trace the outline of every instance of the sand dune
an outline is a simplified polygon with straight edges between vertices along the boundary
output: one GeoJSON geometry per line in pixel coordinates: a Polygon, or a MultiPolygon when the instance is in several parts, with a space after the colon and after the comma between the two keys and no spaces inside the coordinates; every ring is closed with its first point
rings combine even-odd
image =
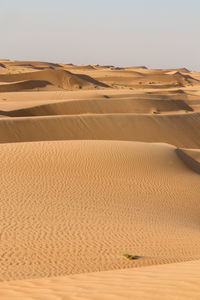
{"type": "Polygon", "coordinates": [[[200,174],[200,150],[190,150],[176,149],[176,151],[178,155],[186,165],[187,166],[188,166],[194,171],[199,174],[200,174]]]}
{"type": "MultiPolygon", "coordinates": [[[[29,108],[10,111],[5,113],[5,115],[16,117],[29,116],[61,115],[84,114],[91,113],[95,114],[122,113],[160,113],[164,112],[193,111],[191,107],[182,100],[159,100],[139,99],[141,100],[133,99],[117,99],[113,100],[108,98],[110,100],[76,100],[50,104],[46,104],[29,108]]],[[[1,91],[1,85],[0,88],[1,91]]]]}
{"type": "Polygon", "coordinates": [[[192,149],[194,150],[190,149],[189,150],[187,149],[181,149],[184,153],[191,157],[196,161],[200,163],[200,150],[192,149]]]}
{"type": "Polygon", "coordinates": [[[0,67],[2,68],[6,68],[6,66],[2,63],[0,63],[0,67]]]}
{"type": "Polygon", "coordinates": [[[177,87],[177,86],[181,87],[193,84],[200,84],[199,80],[198,80],[187,74],[187,75],[181,73],[177,71],[173,73],[168,74],[164,72],[156,73],[147,72],[145,73],[141,73],[133,71],[130,73],[126,72],[127,76],[124,76],[124,70],[120,71],[115,71],[109,72],[107,76],[99,76],[95,77],[96,79],[100,81],[108,84],[119,85],[125,85],[136,88],[138,85],[143,87],[144,88],[149,88],[150,85],[153,88],[157,87],[158,88],[164,88],[177,87]],[[123,77],[121,73],[121,72],[123,72],[123,77]],[[115,73],[118,72],[119,74],[115,73]]]}
{"type": "Polygon", "coordinates": [[[199,229],[200,207],[200,73],[190,71],[184,68],[174,69],[149,69],[142,66],[126,68],[113,66],[83,65],[27,61],[0,60],[0,158],[1,162],[0,183],[1,196],[0,201],[0,282],[0,300],[21,299],[84,299],[191,300],[199,300],[200,233],[199,229]],[[123,253],[133,255],[134,259],[127,259],[123,253]]]}
{"type": "Polygon", "coordinates": [[[185,263],[173,264],[158,266],[145,267],[137,269],[112,271],[94,273],[42,279],[37,280],[15,281],[6,282],[0,284],[0,296],[5,300],[21,299],[24,300],[48,299],[77,300],[91,300],[114,299],[127,300],[131,299],[144,300],[177,300],[181,299],[186,300],[190,299],[195,300],[199,300],[199,294],[200,274],[199,276],[200,261],[194,261],[185,263]]]}
{"type": "Polygon", "coordinates": [[[14,92],[30,90],[30,89],[33,90],[35,89],[40,90],[48,90],[53,89],[53,86],[51,87],[52,84],[50,82],[42,80],[28,80],[26,81],[22,81],[14,83],[8,84],[1,84],[0,87],[0,92],[14,92]]]}
{"type": "Polygon", "coordinates": [[[189,260],[199,259],[200,244],[199,219],[199,200],[200,186],[199,175],[183,163],[176,153],[175,147],[164,144],[150,144],[129,142],[107,141],[65,141],[61,142],[52,142],[8,144],[0,145],[1,169],[1,246],[0,251],[1,263],[0,276],[2,280],[10,280],[62,275],[76,273],[99,271],[189,260]],[[122,256],[126,251],[139,256],[138,260],[130,261],[122,256]]]}
{"type": "Polygon", "coordinates": [[[43,62],[37,61],[15,61],[7,60],[5,61],[4,59],[4,63],[8,66],[16,66],[25,67],[29,66],[27,67],[38,68],[42,68],[40,69],[44,68],[55,67],[53,68],[61,67],[61,65],[56,63],[43,62]]]}
{"type": "Polygon", "coordinates": [[[189,114],[157,115],[123,114],[97,115],[84,115],[62,116],[35,117],[13,118],[4,118],[0,120],[0,143],[25,142],[31,141],[70,140],[116,140],[133,141],[156,142],[163,142],[172,144],[178,147],[189,148],[200,148],[200,113],[191,113],[189,114]]]}
{"type": "Polygon", "coordinates": [[[79,65],[74,67],[82,70],[94,70],[95,69],[94,66],[90,65],[79,65]]]}
{"type": "Polygon", "coordinates": [[[149,69],[145,66],[135,66],[131,67],[126,67],[125,69],[131,70],[130,69],[136,70],[135,69],[137,70],[138,69],[146,69],[144,70],[149,69]]]}
{"type": "MultiPolygon", "coordinates": [[[[84,88],[86,84],[88,87],[88,82],[98,86],[112,85],[120,88],[124,86],[138,88],[142,87],[146,89],[150,88],[164,88],[181,87],[200,84],[199,77],[193,76],[193,73],[185,68],[173,69],[163,69],[151,70],[143,66],[126,68],[122,68],[111,66],[87,65],[60,64],[41,62],[7,61],[9,62],[1,62],[9,71],[9,76],[4,71],[4,76],[7,76],[11,80],[17,81],[32,80],[37,80],[41,74],[33,75],[36,71],[41,70],[44,72],[54,71],[54,77],[65,77],[68,75],[61,73],[71,71],[76,74],[70,75],[82,88],[84,88]],[[86,80],[87,84],[80,83],[80,80],[86,80]],[[87,76],[87,78],[82,78],[79,73],[80,71],[82,76],[83,75],[87,76]],[[13,74],[21,76],[19,76],[14,79],[13,74]],[[27,73],[31,73],[31,77],[27,73]],[[26,79],[22,74],[26,75],[26,79]],[[75,75],[79,78],[74,77],[75,75]],[[22,73],[18,74],[18,72],[22,73]]],[[[58,86],[60,86],[60,79],[59,83],[48,73],[43,73],[42,80],[48,81],[49,75],[53,81],[58,86]]],[[[74,84],[67,86],[67,89],[74,89],[74,84]]],[[[5,77],[3,79],[0,74],[0,80],[6,80],[5,77]]],[[[62,82],[66,80],[65,78],[62,82]]]]}
{"type": "MultiPolygon", "coordinates": [[[[106,67],[96,67],[95,65],[95,69],[85,69],[85,73],[96,79],[109,85],[115,88],[121,88],[126,87],[139,89],[140,88],[147,89],[151,88],[154,89],[182,87],[193,86],[200,84],[199,77],[193,75],[193,73],[183,68],[177,69],[164,69],[166,70],[158,69],[154,69],[154,70],[143,67],[121,68],[117,68],[112,66],[106,67]]],[[[77,73],[76,66],[73,66],[73,72],[77,73]]]]}
{"type": "Polygon", "coordinates": [[[58,114],[101,113],[143,113],[180,113],[192,111],[200,111],[199,107],[200,105],[200,95],[194,91],[187,91],[186,89],[158,90],[134,90],[134,91],[127,89],[103,89],[81,90],[68,91],[64,90],[53,90],[54,86],[52,85],[47,87],[47,91],[43,88],[39,88],[41,91],[29,90],[28,95],[26,91],[22,92],[8,92],[0,93],[0,110],[6,115],[9,111],[14,117],[16,110],[20,110],[15,114],[19,117],[23,109],[23,115],[33,114],[30,110],[26,111],[26,108],[35,107],[33,113],[37,115],[52,114],[58,114]],[[69,103],[60,105],[60,102],[67,102],[68,99],[69,103]],[[59,105],[54,106],[48,105],[56,103],[59,105]],[[47,105],[44,107],[40,108],[41,105],[47,105]],[[79,100],[85,100],[81,103],[79,100]],[[111,100],[118,100],[115,102],[111,100]],[[50,92],[50,86],[52,90],[50,92]],[[100,100],[104,100],[101,103],[100,100]]]}
{"type": "Polygon", "coordinates": [[[180,68],[176,69],[171,69],[182,73],[191,73],[189,72],[191,71],[186,68],[180,68]]]}
{"type": "Polygon", "coordinates": [[[33,80],[49,82],[59,88],[66,89],[72,89],[91,88],[89,89],[95,88],[99,86],[104,87],[106,87],[106,85],[102,83],[95,80],[87,75],[78,74],[73,74],[70,72],[63,70],[44,70],[40,71],[34,72],[15,74],[11,74],[7,75],[6,74],[0,75],[0,82],[7,82],[28,81],[33,81],[33,80]]]}

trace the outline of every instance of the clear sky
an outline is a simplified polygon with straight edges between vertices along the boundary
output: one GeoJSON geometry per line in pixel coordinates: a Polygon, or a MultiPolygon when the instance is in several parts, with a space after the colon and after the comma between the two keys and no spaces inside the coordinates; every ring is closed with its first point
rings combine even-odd
{"type": "Polygon", "coordinates": [[[21,60],[38,60],[80,64],[107,64],[119,66],[145,65],[156,68],[186,67],[193,70],[200,70],[200,0],[0,0],[0,58],[5,58],[21,60]]]}

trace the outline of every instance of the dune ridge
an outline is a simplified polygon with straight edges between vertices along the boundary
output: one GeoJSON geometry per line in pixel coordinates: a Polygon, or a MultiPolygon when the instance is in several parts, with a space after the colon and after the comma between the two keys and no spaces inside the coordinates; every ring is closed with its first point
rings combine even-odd
{"type": "Polygon", "coordinates": [[[115,140],[132,141],[155,142],[163,142],[184,148],[200,148],[200,113],[192,113],[188,114],[156,115],[122,114],[115,114],[93,115],[91,114],[81,115],[34,117],[14,118],[4,118],[0,120],[0,143],[12,143],[19,142],[61,140],[115,140]]]}
{"type": "Polygon", "coordinates": [[[105,99],[97,100],[69,100],[64,102],[60,102],[49,104],[44,104],[38,106],[16,110],[1,112],[1,113],[11,117],[36,116],[59,115],[87,114],[88,113],[96,114],[123,113],[154,113],[169,112],[188,111],[193,111],[192,107],[191,107],[186,103],[182,100],[159,100],[139,99],[141,100],[133,99],[111,99],[107,98],[110,100],[105,99]]]}
{"type": "MultiPolygon", "coordinates": [[[[42,80],[25,80],[27,81],[22,81],[9,84],[1,84],[0,87],[0,92],[14,92],[30,90],[37,89],[37,90],[47,88],[45,87],[50,86],[52,85],[50,82],[42,80]]],[[[48,91],[50,88],[48,87],[48,91]]]]}
{"type": "MultiPolygon", "coordinates": [[[[30,81],[42,81],[49,82],[58,88],[65,89],[73,89],[90,88],[90,89],[99,87],[100,86],[105,88],[107,85],[96,80],[87,75],[81,74],[74,74],[68,71],[64,70],[58,70],[60,69],[56,70],[44,70],[26,73],[15,74],[11,74],[7,75],[7,74],[0,75],[0,82],[10,82],[25,81],[23,82],[30,81]]],[[[9,89],[6,90],[9,91],[9,89]]],[[[22,89],[23,91],[23,86],[22,89]]]]}
{"type": "Polygon", "coordinates": [[[184,151],[183,149],[176,149],[176,152],[178,156],[182,159],[184,163],[197,173],[200,174],[200,161],[194,158],[198,155],[199,158],[200,156],[200,151],[196,151],[196,152],[189,150],[184,151]]]}

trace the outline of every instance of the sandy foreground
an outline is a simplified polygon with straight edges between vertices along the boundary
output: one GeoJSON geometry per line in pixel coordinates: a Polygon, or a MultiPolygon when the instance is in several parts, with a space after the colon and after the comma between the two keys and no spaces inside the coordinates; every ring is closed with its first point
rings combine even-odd
{"type": "Polygon", "coordinates": [[[21,281],[12,281],[0,283],[0,295],[2,299],[9,300],[15,299],[30,300],[47,300],[52,299],[73,300],[92,299],[99,300],[106,299],[111,300],[118,299],[122,300],[127,299],[147,300],[152,299],[159,300],[161,299],[166,300],[170,299],[177,300],[181,299],[186,300],[190,299],[199,300],[199,286],[200,276],[199,271],[200,265],[200,261],[194,261],[185,263],[143,267],[136,269],[122,270],[102,272],[68,276],[21,281]]]}
{"type": "Polygon", "coordinates": [[[200,211],[200,74],[183,68],[175,70],[150,70],[144,67],[118,68],[111,66],[79,66],[38,62],[0,61],[0,158],[1,162],[0,183],[1,196],[0,225],[0,299],[200,299],[200,241],[199,219],[200,211]],[[124,253],[133,254],[137,259],[130,260],[124,257],[124,253]]]}

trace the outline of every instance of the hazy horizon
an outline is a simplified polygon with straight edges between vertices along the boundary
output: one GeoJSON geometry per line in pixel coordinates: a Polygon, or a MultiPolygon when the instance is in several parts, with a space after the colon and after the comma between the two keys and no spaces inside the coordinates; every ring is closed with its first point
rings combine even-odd
{"type": "Polygon", "coordinates": [[[167,1],[153,0],[148,1],[122,0],[97,1],[93,0],[76,0],[72,1],[56,0],[31,1],[20,0],[16,1],[8,0],[2,0],[0,15],[1,21],[1,41],[0,58],[4,59],[25,60],[36,60],[63,63],[113,65],[122,67],[129,66],[145,65],[149,68],[172,68],[185,67],[191,70],[200,71],[199,57],[200,45],[199,34],[200,22],[199,18],[200,2],[196,0],[171,0],[167,1]]]}

